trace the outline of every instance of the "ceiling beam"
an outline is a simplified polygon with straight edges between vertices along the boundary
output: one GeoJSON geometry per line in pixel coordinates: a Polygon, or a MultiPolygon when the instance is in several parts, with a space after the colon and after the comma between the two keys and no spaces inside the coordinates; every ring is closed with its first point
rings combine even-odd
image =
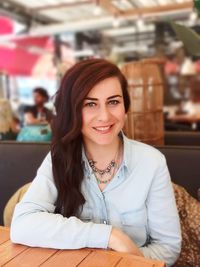
{"type": "Polygon", "coordinates": [[[135,8],[123,11],[123,13],[122,15],[126,17],[127,16],[136,16],[136,15],[140,16],[148,14],[160,13],[164,12],[168,12],[173,11],[173,12],[177,10],[191,9],[192,10],[194,5],[193,1],[189,1],[191,2],[180,3],[172,4],[162,5],[158,5],[154,7],[149,7],[135,8]]]}
{"type": "Polygon", "coordinates": [[[5,43],[3,42],[9,41],[13,39],[19,39],[27,37],[35,37],[53,35],[69,32],[78,32],[92,30],[97,30],[112,27],[113,22],[113,18],[112,16],[108,16],[102,18],[86,20],[87,21],[78,21],[67,23],[69,22],[61,23],[54,23],[56,24],[38,26],[30,29],[29,33],[17,35],[18,36],[11,34],[12,35],[2,36],[0,39],[0,43],[5,43]]]}
{"type": "Polygon", "coordinates": [[[95,2],[100,5],[99,6],[103,9],[107,11],[111,14],[116,16],[118,15],[122,15],[123,13],[123,11],[119,10],[117,7],[112,4],[110,0],[99,0],[95,2]]]}
{"type": "Polygon", "coordinates": [[[30,9],[30,8],[26,6],[15,2],[16,1],[11,0],[7,0],[5,1],[0,1],[0,13],[7,13],[9,16],[10,17],[15,19],[20,22],[28,24],[33,21],[40,24],[46,24],[58,22],[59,21],[50,18],[44,15],[38,14],[30,9]]]}
{"type": "Polygon", "coordinates": [[[72,3],[67,3],[57,4],[51,5],[47,5],[36,7],[30,8],[30,10],[35,11],[40,11],[53,9],[57,9],[65,7],[68,8],[66,7],[71,7],[80,6],[86,4],[91,4],[95,2],[92,0],[86,0],[84,1],[79,1],[72,3]]]}

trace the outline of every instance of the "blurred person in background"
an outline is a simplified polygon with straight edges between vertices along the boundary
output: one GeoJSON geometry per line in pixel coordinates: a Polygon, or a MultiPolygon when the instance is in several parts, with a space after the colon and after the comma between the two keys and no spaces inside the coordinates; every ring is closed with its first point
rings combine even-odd
{"type": "Polygon", "coordinates": [[[35,108],[33,107],[27,106],[26,108],[25,106],[24,113],[24,123],[25,127],[27,125],[39,124],[39,120],[37,118],[37,113],[35,108]]]}
{"type": "Polygon", "coordinates": [[[50,122],[52,118],[52,111],[46,107],[45,106],[45,105],[48,101],[49,100],[49,96],[47,90],[41,87],[37,87],[33,90],[33,94],[34,104],[33,109],[35,109],[37,119],[41,122],[46,122],[50,123],[50,122]]]}
{"type": "MultiPolygon", "coordinates": [[[[190,97],[184,104],[183,108],[185,112],[189,115],[196,116],[200,117],[200,77],[196,76],[195,78],[194,76],[190,83],[190,97]]],[[[199,130],[200,126],[198,122],[199,127],[198,128],[199,130]]]]}
{"type": "Polygon", "coordinates": [[[20,129],[20,122],[18,118],[14,115],[13,114],[11,106],[9,100],[3,98],[1,99],[0,100],[0,140],[15,140],[20,129]]]}
{"type": "Polygon", "coordinates": [[[52,111],[48,108],[45,106],[49,99],[49,96],[47,90],[41,87],[36,87],[33,91],[32,95],[33,97],[33,105],[21,104],[19,107],[17,112],[18,112],[20,120],[21,127],[25,126],[26,124],[26,122],[25,113],[27,117],[28,116],[32,113],[34,113],[34,117],[36,116],[36,117],[40,123],[46,124],[50,123],[50,122],[52,118],[52,111]],[[27,110],[29,110],[32,109],[32,111],[31,112],[27,112],[27,110]]]}
{"type": "Polygon", "coordinates": [[[24,108],[24,127],[22,127],[17,137],[17,141],[21,141],[36,142],[42,142],[51,141],[51,130],[50,125],[47,121],[47,123],[44,123],[44,121],[40,121],[37,117],[37,113],[35,108],[33,107],[35,106],[29,107],[31,106],[24,108]]]}

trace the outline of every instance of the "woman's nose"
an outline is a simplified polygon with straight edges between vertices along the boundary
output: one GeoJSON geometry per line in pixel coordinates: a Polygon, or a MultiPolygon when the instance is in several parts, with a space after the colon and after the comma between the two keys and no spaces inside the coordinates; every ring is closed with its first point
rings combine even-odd
{"type": "Polygon", "coordinates": [[[109,120],[110,116],[110,113],[107,107],[105,106],[101,106],[103,107],[100,107],[98,115],[98,120],[101,121],[105,121],[105,122],[109,120]]]}

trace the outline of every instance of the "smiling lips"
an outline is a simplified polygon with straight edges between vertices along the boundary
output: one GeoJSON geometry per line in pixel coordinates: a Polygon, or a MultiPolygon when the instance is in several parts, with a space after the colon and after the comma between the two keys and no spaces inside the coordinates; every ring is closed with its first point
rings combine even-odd
{"type": "Polygon", "coordinates": [[[109,130],[111,129],[113,125],[109,125],[109,126],[94,127],[93,128],[93,129],[100,133],[105,134],[111,131],[109,130]]]}

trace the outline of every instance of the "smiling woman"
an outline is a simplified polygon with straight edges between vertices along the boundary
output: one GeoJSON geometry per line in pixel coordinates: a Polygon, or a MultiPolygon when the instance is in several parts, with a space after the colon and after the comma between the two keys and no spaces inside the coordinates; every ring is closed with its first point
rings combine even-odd
{"type": "Polygon", "coordinates": [[[125,110],[122,92],[121,87],[119,80],[115,77],[111,77],[104,80],[95,85],[84,100],[82,112],[82,118],[83,122],[82,131],[84,142],[88,147],[90,142],[97,144],[108,145],[112,143],[115,139],[118,134],[124,126],[125,118],[125,110]]]}
{"type": "Polygon", "coordinates": [[[130,102],[127,90],[127,81],[117,66],[103,59],[93,59],[80,62],[67,71],[57,92],[55,101],[56,115],[53,119],[52,127],[53,135],[51,151],[46,157],[38,170],[37,175],[23,199],[16,207],[11,227],[11,238],[13,242],[33,246],[48,247],[60,249],[76,249],[84,247],[107,248],[140,256],[163,260],[170,266],[174,263],[180,252],[181,240],[179,221],[169,174],[164,156],[153,147],[127,138],[122,131],[130,102]]]}

